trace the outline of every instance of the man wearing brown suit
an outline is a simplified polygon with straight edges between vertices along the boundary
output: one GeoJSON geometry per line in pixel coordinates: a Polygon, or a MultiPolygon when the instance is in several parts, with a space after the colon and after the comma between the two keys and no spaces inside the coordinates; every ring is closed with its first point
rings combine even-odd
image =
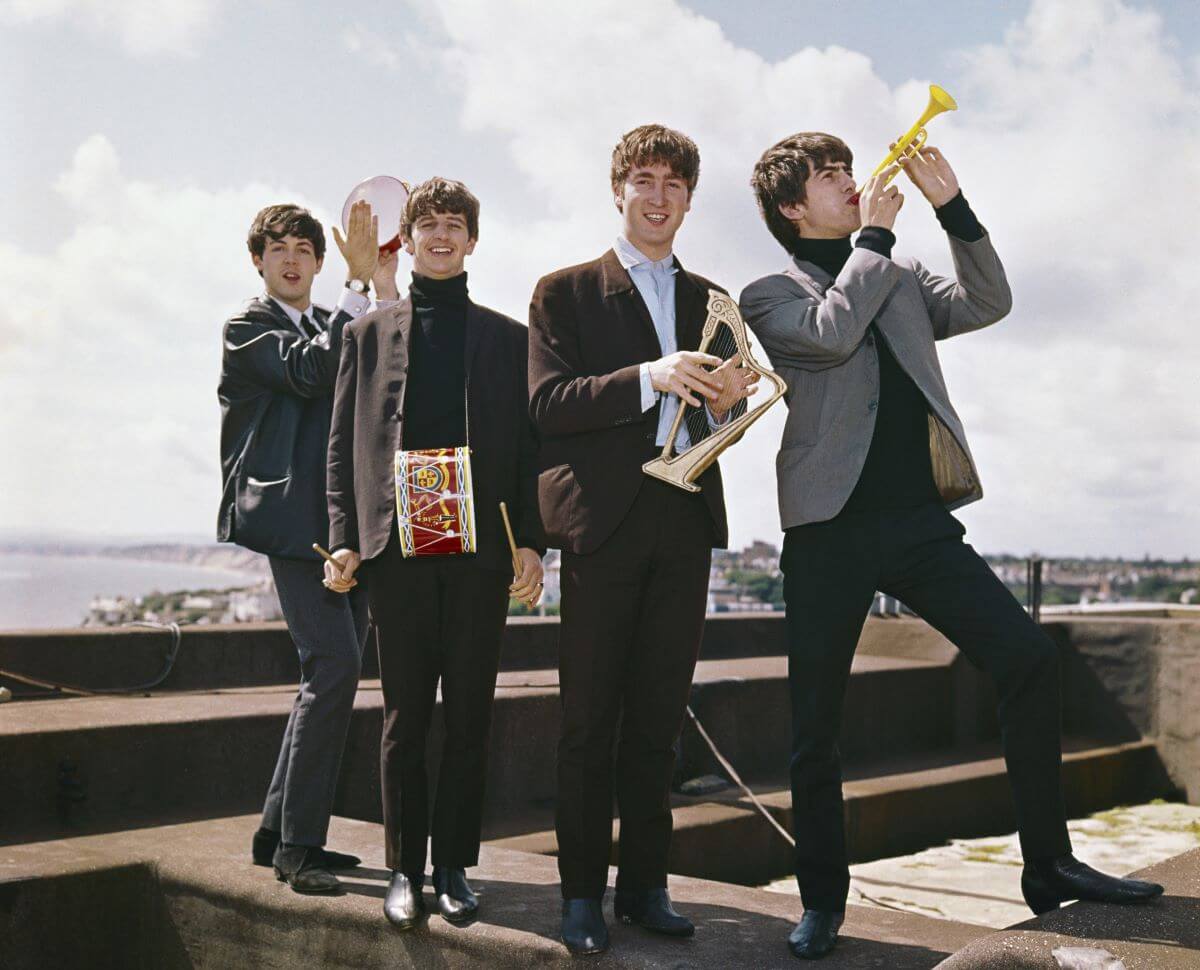
{"type": "Polygon", "coordinates": [[[399,231],[414,264],[410,296],[398,300],[395,255],[383,259],[375,278],[380,308],[344,330],[329,439],[327,489],[331,546],[338,564],[326,564],[326,584],[335,591],[348,591],[361,564],[377,632],[385,715],[381,754],[386,863],[393,872],[384,904],[385,916],[400,929],[414,928],[425,912],[422,896],[427,842],[432,833],[433,878],[439,911],[452,923],[470,919],[479,903],[464,874],[478,859],[488,737],[501,640],[510,594],[534,605],[541,594],[543,540],[536,499],[536,441],[527,410],[527,328],[469,299],[464,261],[478,239],[479,202],[462,183],[434,177],[412,190],[399,231]],[[470,444],[476,528],[476,553],[404,558],[396,522],[395,450],[444,449],[470,444]],[[424,750],[440,679],[446,732],[431,823],[424,750]],[[504,500],[512,514],[521,569],[516,577],[498,506],[504,500]]]}
{"type": "Polygon", "coordinates": [[[624,228],[614,247],[597,260],[550,274],[537,284],[530,310],[529,361],[530,410],[542,440],[538,494],[549,545],[562,548],[560,680],[563,720],[558,755],[557,833],[563,900],[563,940],[574,953],[601,952],[609,943],[601,905],[606,886],[613,802],[613,748],[619,714],[621,727],[616,763],[616,792],[621,821],[615,916],[667,935],[691,936],[694,925],[673,910],[665,885],[670,831],[669,782],[703,627],[711,548],[726,545],[727,529],[720,473],[715,463],[699,480],[700,494],[689,493],[646,476],[640,467],[665,445],[680,398],[692,407],[675,443],[679,451],[705,436],[748,396],[757,377],[735,358],[727,361],[697,352],[711,282],[684,270],[672,253],[673,239],[691,203],[699,172],[698,149],[684,134],[651,124],[625,134],[614,150],[610,182],[624,228]]]}

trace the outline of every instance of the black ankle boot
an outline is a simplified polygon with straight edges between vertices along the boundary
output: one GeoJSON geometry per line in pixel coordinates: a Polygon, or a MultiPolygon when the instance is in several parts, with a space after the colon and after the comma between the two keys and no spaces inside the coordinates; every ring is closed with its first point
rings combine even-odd
{"type": "Polygon", "coordinates": [[[1024,899],[1035,914],[1040,915],[1058,908],[1061,903],[1074,900],[1116,903],[1131,903],[1147,901],[1162,894],[1163,887],[1155,883],[1138,880],[1112,877],[1098,871],[1077,860],[1073,855],[1068,854],[1049,860],[1039,860],[1027,863],[1022,874],[1021,884],[1024,899]]]}
{"type": "Polygon", "coordinates": [[[614,900],[614,915],[626,923],[633,923],[655,932],[675,937],[691,937],[696,929],[691,921],[674,911],[667,889],[659,888],[645,891],[617,891],[614,900]]]}
{"type": "Polygon", "coordinates": [[[399,871],[393,871],[388,887],[384,904],[385,917],[400,930],[407,930],[416,926],[425,912],[425,907],[422,890],[422,882],[414,879],[399,871]]]}
{"type": "Polygon", "coordinates": [[[788,937],[788,945],[794,955],[803,959],[817,959],[826,955],[834,948],[840,928],[844,919],[844,912],[808,909],[804,913],[800,921],[788,937]]]}
{"type": "Polygon", "coordinates": [[[563,900],[561,938],[572,954],[581,955],[601,953],[609,947],[609,937],[607,927],[605,923],[600,899],[579,898],[563,900]]]}
{"type": "Polygon", "coordinates": [[[471,918],[478,911],[478,898],[467,882],[464,869],[436,866],[433,869],[433,881],[439,910],[444,918],[453,923],[463,922],[471,918]]]}
{"type": "Polygon", "coordinates": [[[273,865],[276,878],[282,882],[287,882],[295,892],[305,894],[326,894],[339,892],[342,884],[326,867],[321,849],[317,847],[295,846],[280,843],[273,856],[273,865]]]}

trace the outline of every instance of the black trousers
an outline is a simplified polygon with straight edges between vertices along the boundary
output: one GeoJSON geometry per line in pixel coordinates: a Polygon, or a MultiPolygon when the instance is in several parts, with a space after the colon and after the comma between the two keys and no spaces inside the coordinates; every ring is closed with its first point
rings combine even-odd
{"type": "Polygon", "coordinates": [[[615,777],[620,820],[618,889],[640,890],[665,887],[672,820],[668,795],[675,757],[673,747],[680,734],[703,629],[713,533],[712,519],[702,497],[647,478],[624,521],[599,549],[587,556],[563,552],[561,563],[560,692],[564,720],[558,750],[558,790],[556,824],[563,898],[601,898],[605,891],[611,844],[614,783],[613,752],[619,718],[615,777]]]}
{"type": "Polygon", "coordinates": [[[789,673],[793,729],[791,772],[797,879],[805,908],[843,910],[849,886],[838,739],[844,699],[852,658],[876,590],[895,596],[956,645],[971,662],[986,671],[996,682],[1004,753],[1015,802],[1022,852],[1026,859],[1056,856],[1070,851],[1061,786],[1060,708],[1057,649],[963,537],[965,529],[940,504],[930,504],[912,509],[844,514],[830,521],[786,529],[782,561],[789,641],[789,673]]]}
{"type": "Polygon", "coordinates": [[[433,557],[404,560],[394,531],[386,550],[366,565],[370,608],[377,630],[379,659],[385,712],[380,753],[387,865],[422,884],[430,833],[429,788],[426,767],[427,737],[440,679],[445,732],[432,819],[432,864],[465,869],[478,861],[489,733],[501,642],[506,618],[511,574],[479,568],[472,557],[433,557]]]}

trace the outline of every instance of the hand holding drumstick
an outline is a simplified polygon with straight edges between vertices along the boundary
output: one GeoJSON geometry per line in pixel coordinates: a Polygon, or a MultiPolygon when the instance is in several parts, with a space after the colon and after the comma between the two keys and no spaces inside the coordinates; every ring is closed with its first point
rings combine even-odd
{"type": "Polygon", "coordinates": [[[537,606],[544,591],[542,559],[535,549],[525,547],[517,548],[505,502],[500,502],[500,509],[510,547],[514,571],[514,581],[509,590],[511,596],[524,602],[531,608],[537,606]]]}

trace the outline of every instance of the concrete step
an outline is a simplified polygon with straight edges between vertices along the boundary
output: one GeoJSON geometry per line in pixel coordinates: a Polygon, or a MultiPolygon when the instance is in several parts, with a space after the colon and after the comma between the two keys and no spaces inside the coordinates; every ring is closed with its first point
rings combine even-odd
{"type": "Polygon", "coordinates": [[[1116,966],[1103,960],[1104,952],[1121,961],[1126,970],[1194,970],[1200,961],[1200,848],[1130,874],[1165,886],[1164,896],[1147,904],[1121,906],[1079,902],[998,932],[981,936],[939,965],[940,970],[1037,970],[1063,965],[1052,956],[1055,949],[1081,949],[1091,952],[1091,962],[1074,964],[1089,967],[1116,966]]]}
{"type": "MultiPolygon", "coordinates": [[[[1014,832],[1016,822],[1003,759],[986,745],[918,758],[910,757],[850,767],[844,788],[846,829],[851,863],[908,854],[949,840],[1014,832]]],[[[676,795],[673,800],[674,831],[670,861],[671,872],[745,885],[760,885],[793,872],[791,848],[737,788],[713,796],[694,798],[676,795]]],[[[1064,789],[1069,817],[1079,817],[1120,804],[1134,804],[1172,793],[1172,789],[1152,741],[1107,744],[1078,738],[1064,740],[1064,789]]],[[[557,855],[555,832],[550,828],[492,841],[495,846],[557,855]]],[[[778,784],[764,786],[755,793],[767,809],[788,831],[792,831],[791,790],[778,784]]],[[[613,855],[615,861],[619,824],[616,820],[613,832],[613,855]]]]}
{"type": "MultiPolygon", "coordinates": [[[[246,816],[0,849],[0,934],[7,970],[43,970],[47,967],[113,967],[162,970],[225,970],[229,967],[473,967],[510,968],[578,966],[558,940],[560,905],[556,866],[546,857],[485,846],[470,876],[482,902],[478,920],[458,928],[433,915],[414,932],[396,933],[381,912],[388,873],[384,866],[380,825],[334,818],[329,844],[362,856],[364,865],[341,874],[345,893],[334,897],[302,897],[275,880],[270,870],[249,865],[249,843],[258,818],[246,816]]],[[[670,940],[615,921],[606,902],[613,947],[599,963],[617,968],[749,967],[767,970],[796,966],[784,942],[799,912],[799,901],[786,895],[674,876],[669,887],[677,906],[697,924],[693,940],[670,940]]],[[[925,970],[992,931],[983,928],[899,912],[849,906],[840,946],[822,965],[831,969],[925,970]]]]}
{"type": "MultiPolygon", "coordinates": [[[[0,668],[39,679],[98,689],[118,688],[148,683],[162,671],[171,636],[167,632],[137,628],[91,628],[62,630],[6,631],[0,634],[0,668]]],[[[161,689],[173,691],[208,690],[295,683],[298,677],[297,654],[283,623],[183,626],[176,662],[161,689]]],[[[781,613],[717,614],[706,619],[701,659],[712,660],[786,655],[786,627],[781,613]]],[[[557,668],[559,619],[552,617],[515,617],[508,619],[501,656],[501,669],[513,671],[557,668]]],[[[867,622],[860,644],[862,652],[945,660],[953,654],[953,647],[918,620],[872,619],[867,622]]],[[[18,697],[46,696],[48,692],[0,676],[0,685],[9,686],[18,697]]],[[[363,679],[379,677],[373,637],[365,653],[363,679]]]]}
{"type": "MultiPolygon", "coordinates": [[[[219,691],[11,703],[0,713],[0,791],[18,791],[18,798],[0,800],[0,844],[28,837],[111,830],[137,820],[139,824],[221,816],[260,808],[294,695],[294,687],[263,687],[219,691]]],[[[487,785],[486,821],[490,835],[515,834],[528,815],[550,811],[554,797],[559,708],[556,670],[503,671],[498,682],[487,785]]],[[[864,655],[855,659],[847,708],[845,743],[850,763],[872,752],[921,753],[951,743],[952,729],[944,702],[951,676],[944,662],[864,655]]],[[[695,679],[696,707],[727,753],[750,777],[776,775],[787,762],[788,719],[785,660],[769,657],[699,662],[695,679]]],[[[360,686],[349,732],[336,803],[338,813],[371,821],[381,820],[378,756],[383,700],[376,680],[360,686]]],[[[686,731],[679,776],[692,777],[712,770],[711,755],[686,731]]],[[[435,715],[428,760],[435,775],[441,747],[441,718],[435,715]]]]}

